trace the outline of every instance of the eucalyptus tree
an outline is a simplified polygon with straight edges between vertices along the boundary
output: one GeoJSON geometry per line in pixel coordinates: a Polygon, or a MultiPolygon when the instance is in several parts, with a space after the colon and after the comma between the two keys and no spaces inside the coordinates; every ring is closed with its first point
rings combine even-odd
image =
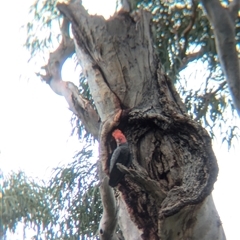
{"type": "Polygon", "coordinates": [[[96,235],[102,210],[100,197],[98,189],[96,173],[96,164],[89,161],[92,155],[92,151],[88,145],[85,145],[83,149],[74,156],[74,160],[66,165],[60,165],[53,170],[51,181],[45,181],[27,176],[24,172],[20,171],[16,173],[12,172],[5,176],[3,176],[0,209],[1,222],[0,235],[1,239],[8,239],[11,233],[22,232],[23,239],[27,239],[31,238],[36,240],[45,239],[84,239],[89,238],[94,239],[96,235]]]}
{"type": "MultiPolygon", "coordinates": [[[[55,50],[49,54],[48,63],[42,68],[46,71],[37,75],[50,86],[55,93],[64,96],[78,123],[76,127],[80,133],[86,133],[85,137],[99,143],[98,182],[89,186],[99,187],[103,211],[99,222],[98,235],[102,239],[225,239],[220,219],[215,208],[211,194],[218,172],[217,162],[211,146],[211,138],[201,124],[207,128],[213,137],[216,127],[225,124],[230,129],[223,138],[230,144],[234,136],[238,135],[238,128],[232,125],[226,114],[232,111],[232,118],[236,117],[234,104],[239,112],[239,70],[236,47],[239,41],[238,18],[239,1],[163,1],[122,1],[122,8],[107,20],[100,16],[90,16],[79,0],[58,3],[53,0],[36,2],[31,8],[30,13],[33,19],[27,25],[28,35],[26,46],[31,52],[33,60],[55,45],[55,50]],[[131,152],[132,162],[130,168],[119,165],[119,169],[125,173],[125,179],[114,190],[108,185],[109,159],[116,146],[111,136],[112,131],[117,128],[121,129],[128,141],[131,152]],[[182,78],[182,72],[195,63],[202,63],[206,68],[207,77],[202,80],[203,85],[196,90],[187,89],[182,78]],[[74,85],[71,81],[62,81],[61,70],[68,57],[73,57],[81,67],[79,86],[74,85]],[[51,30],[59,24],[59,33],[55,36],[51,30]],[[44,31],[46,35],[38,34],[39,30],[44,31]],[[219,19],[218,12],[223,13],[219,19]]],[[[83,221],[83,215],[77,214],[75,219],[80,218],[65,227],[66,239],[76,234],[84,239],[88,227],[80,228],[78,223],[83,221]]],[[[71,187],[62,189],[65,195],[77,191],[71,187]]],[[[55,184],[59,181],[66,185],[62,174],[60,178],[54,178],[55,184]]],[[[83,194],[79,194],[80,198],[70,203],[82,203],[83,194]]],[[[79,184],[79,192],[88,193],[89,189],[84,189],[79,184]]],[[[82,176],[76,174],[69,186],[82,176]]],[[[193,76],[187,79],[187,83],[198,80],[193,76]]],[[[98,202],[100,198],[94,198],[93,205],[98,202]]],[[[100,216],[101,211],[92,211],[100,216]]]]}

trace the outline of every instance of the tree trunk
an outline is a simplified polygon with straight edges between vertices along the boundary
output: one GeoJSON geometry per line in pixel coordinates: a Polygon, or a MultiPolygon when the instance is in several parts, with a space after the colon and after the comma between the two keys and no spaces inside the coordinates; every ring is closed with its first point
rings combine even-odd
{"type": "MultiPolygon", "coordinates": [[[[112,145],[111,132],[116,128],[121,129],[128,139],[133,163],[129,169],[119,166],[121,170],[126,172],[125,178],[118,186],[121,200],[127,205],[122,205],[121,210],[127,209],[129,216],[128,220],[133,222],[139,230],[134,230],[136,237],[128,237],[125,233],[125,239],[139,239],[156,240],[174,239],[219,240],[225,239],[222,227],[211,196],[213,185],[216,180],[218,169],[215,156],[212,150],[210,137],[204,129],[187,115],[183,104],[169,78],[162,72],[161,61],[155,53],[151,33],[151,15],[143,11],[139,12],[139,19],[136,23],[128,12],[118,13],[107,21],[99,16],[90,16],[81,5],[79,1],[74,1],[67,5],[63,3],[56,5],[59,9],[71,23],[74,37],[77,56],[88,82],[90,89],[101,123],[98,137],[100,144],[100,157],[103,169],[108,175],[109,158],[113,150],[112,145]]],[[[121,225],[124,231],[131,232],[131,228],[121,225]]],[[[100,235],[104,235],[105,229],[100,227],[100,235]]],[[[117,239],[113,233],[110,239],[117,239]]],[[[121,219],[124,214],[120,211],[121,219]]],[[[112,226],[113,232],[116,226],[112,226]]]]}

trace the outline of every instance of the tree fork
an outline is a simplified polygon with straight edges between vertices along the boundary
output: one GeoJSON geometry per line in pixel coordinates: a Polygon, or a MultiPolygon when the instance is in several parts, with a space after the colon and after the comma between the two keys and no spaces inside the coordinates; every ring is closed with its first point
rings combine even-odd
{"type": "Polygon", "coordinates": [[[201,239],[205,240],[214,239],[225,239],[221,224],[211,197],[211,193],[218,171],[216,159],[211,146],[211,140],[205,129],[188,117],[178,94],[168,78],[161,70],[160,60],[155,53],[150,29],[151,17],[149,13],[141,11],[138,23],[134,22],[130,15],[125,12],[114,16],[106,21],[101,16],[89,16],[78,0],[67,4],[57,4],[58,8],[71,23],[75,40],[75,47],[78,59],[88,80],[91,93],[98,113],[101,120],[101,126],[99,134],[100,144],[100,155],[103,168],[107,172],[111,146],[108,140],[113,129],[118,126],[127,137],[132,154],[133,162],[132,169],[122,169],[128,172],[123,183],[118,186],[131,218],[141,231],[141,238],[150,240],[161,239],[201,239]],[[127,118],[122,123],[121,115],[127,108],[129,112],[127,118]],[[142,172],[146,175],[145,181],[139,177],[142,172]]]}

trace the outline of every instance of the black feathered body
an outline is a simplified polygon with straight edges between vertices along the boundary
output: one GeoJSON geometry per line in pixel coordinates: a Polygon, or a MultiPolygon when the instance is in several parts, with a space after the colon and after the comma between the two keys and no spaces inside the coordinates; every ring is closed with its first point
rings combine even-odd
{"type": "Polygon", "coordinates": [[[112,188],[113,187],[117,186],[119,182],[123,179],[124,175],[124,173],[119,170],[116,164],[119,163],[127,167],[129,167],[131,163],[130,151],[127,143],[121,143],[123,144],[119,144],[119,145],[114,151],[111,158],[110,163],[110,169],[109,184],[112,188]]]}

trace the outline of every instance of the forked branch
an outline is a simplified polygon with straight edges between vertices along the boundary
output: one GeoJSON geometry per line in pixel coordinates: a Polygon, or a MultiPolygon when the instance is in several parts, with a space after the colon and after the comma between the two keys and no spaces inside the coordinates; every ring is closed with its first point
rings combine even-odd
{"type": "Polygon", "coordinates": [[[85,127],[86,131],[92,135],[96,139],[98,139],[99,125],[99,118],[97,113],[91,104],[89,100],[80,95],[77,87],[71,82],[67,82],[62,80],[61,71],[64,63],[75,51],[75,47],[73,39],[70,38],[69,33],[69,27],[70,23],[65,17],[61,26],[62,40],[60,44],[56,50],[50,54],[48,62],[44,67],[41,67],[47,71],[45,75],[38,74],[42,79],[44,81],[49,84],[51,88],[55,93],[59,95],[64,96],[69,105],[70,110],[79,117],[85,127]]]}

